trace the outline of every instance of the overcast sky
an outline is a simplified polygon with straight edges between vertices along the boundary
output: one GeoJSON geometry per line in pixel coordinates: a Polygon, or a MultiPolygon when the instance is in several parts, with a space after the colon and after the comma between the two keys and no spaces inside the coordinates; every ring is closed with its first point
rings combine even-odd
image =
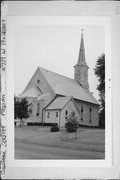
{"type": "Polygon", "coordinates": [[[81,35],[81,29],[84,28],[84,41],[85,49],[86,61],[89,67],[89,80],[90,92],[94,92],[94,96],[98,99],[98,93],[96,90],[98,82],[93,70],[95,66],[97,58],[103,53],[105,52],[104,28],[104,26],[100,25],[60,25],[59,25],[27,25],[23,26],[16,26],[14,30],[14,41],[15,49],[14,53],[15,87],[15,95],[22,93],[25,87],[37,68],[39,66],[58,73],[74,79],[74,70],[73,66],[77,63],[80,45],[81,35]]]}

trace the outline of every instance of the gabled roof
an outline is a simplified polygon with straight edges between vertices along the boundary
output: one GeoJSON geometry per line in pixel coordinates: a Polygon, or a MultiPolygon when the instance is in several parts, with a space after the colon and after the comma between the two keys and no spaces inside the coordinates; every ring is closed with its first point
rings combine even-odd
{"type": "Polygon", "coordinates": [[[62,75],[56,73],[45,69],[40,67],[39,68],[40,70],[43,75],[50,85],[54,90],[56,94],[66,96],[71,96],[76,99],[88,102],[99,105],[98,101],[96,100],[89,90],[88,90],[84,88],[76,81],[72,79],[62,75]]]}
{"type": "Polygon", "coordinates": [[[75,99],[76,99],[87,102],[99,105],[98,101],[97,101],[88,89],[84,88],[76,81],[72,79],[62,75],[56,73],[45,69],[40,67],[36,69],[36,71],[32,78],[31,79],[23,92],[19,97],[37,97],[41,94],[40,90],[36,87],[33,86],[36,86],[32,83],[37,72],[37,76],[39,79],[39,76],[43,76],[44,78],[45,83],[47,83],[47,85],[49,88],[50,93],[65,96],[71,96],[75,99]]]}
{"type": "Polygon", "coordinates": [[[39,93],[40,95],[41,93],[38,88],[32,87],[30,88],[23,93],[18,96],[21,97],[38,97],[39,93]]]}
{"type": "Polygon", "coordinates": [[[39,105],[43,108],[46,108],[53,100],[54,99],[52,95],[49,93],[46,93],[39,95],[37,99],[37,101],[41,104],[39,105]]]}
{"type": "Polygon", "coordinates": [[[45,93],[40,95],[39,95],[37,99],[38,100],[43,100],[50,97],[52,98],[51,94],[49,93],[45,93]]]}
{"type": "Polygon", "coordinates": [[[68,100],[69,102],[72,97],[58,97],[45,109],[48,110],[60,109],[64,109],[62,108],[67,104],[68,100]]]}

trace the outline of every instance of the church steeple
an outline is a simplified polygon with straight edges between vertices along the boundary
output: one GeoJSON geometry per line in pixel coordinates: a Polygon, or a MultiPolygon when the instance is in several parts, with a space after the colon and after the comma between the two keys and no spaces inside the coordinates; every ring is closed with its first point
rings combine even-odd
{"type": "Polygon", "coordinates": [[[80,49],[78,58],[78,62],[77,63],[74,67],[74,80],[75,80],[83,87],[89,89],[88,78],[88,68],[89,68],[86,62],[85,57],[84,41],[83,34],[83,30],[82,28],[81,38],[80,49]]]}
{"type": "Polygon", "coordinates": [[[83,34],[83,30],[82,28],[81,38],[80,51],[79,52],[78,63],[81,62],[85,62],[85,56],[84,43],[83,34]]]}

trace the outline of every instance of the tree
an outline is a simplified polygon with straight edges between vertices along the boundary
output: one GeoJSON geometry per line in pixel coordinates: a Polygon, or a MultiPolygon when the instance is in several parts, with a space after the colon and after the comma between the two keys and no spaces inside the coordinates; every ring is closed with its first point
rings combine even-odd
{"type": "Polygon", "coordinates": [[[65,127],[68,132],[76,132],[76,139],[77,137],[77,129],[79,124],[78,123],[77,117],[75,117],[75,112],[74,111],[72,112],[71,113],[67,118],[67,120],[66,118],[67,123],[65,123],[65,127]]]}
{"type": "Polygon", "coordinates": [[[99,83],[97,87],[98,92],[99,90],[99,94],[100,100],[99,98],[100,105],[99,120],[99,126],[104,128],[105,126],[105,54],[102,54],[102,55],[98,57],[96,65],[94,71],[96,76],[97,76],[99,83]]]}
{"type": "Polygon", "coordinates": [[[25,99],[27,98],[24,98],[20,100],[16,98],[14,98],[14,104],[15,110],[14,108],[15,113],[14,111],[15,117],[15,118],[19,118],[21,122],[20,123],[20,127],[23,122],[23,117],[25,119],[29,117],[28,107],[29,105],[27,100],[25,99]]]}

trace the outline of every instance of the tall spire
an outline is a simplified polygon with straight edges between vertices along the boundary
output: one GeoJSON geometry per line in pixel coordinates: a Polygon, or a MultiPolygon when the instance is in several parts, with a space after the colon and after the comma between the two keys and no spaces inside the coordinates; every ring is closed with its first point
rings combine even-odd
{"type": "Polygon", "coordinates": [[[88,70],[89,66],[88,68],[85,58],[84,42],[83,33],[83,29],[80,31],[82,31],[81,36],[80,50],[79,52],[78,61],[76,65],[74,67],[74,80],[78,82],[81,86],[87,89],[89,89],[88,76],[88,70]]]}
{"type": "Polygon", "coordinates": [[[81,36],[81,40],[80,49],[79,53],[78,62],[85,62],[85,55],[84,42],[83,33],[84,29],[80,30],[82,31],[81,36]]]}

